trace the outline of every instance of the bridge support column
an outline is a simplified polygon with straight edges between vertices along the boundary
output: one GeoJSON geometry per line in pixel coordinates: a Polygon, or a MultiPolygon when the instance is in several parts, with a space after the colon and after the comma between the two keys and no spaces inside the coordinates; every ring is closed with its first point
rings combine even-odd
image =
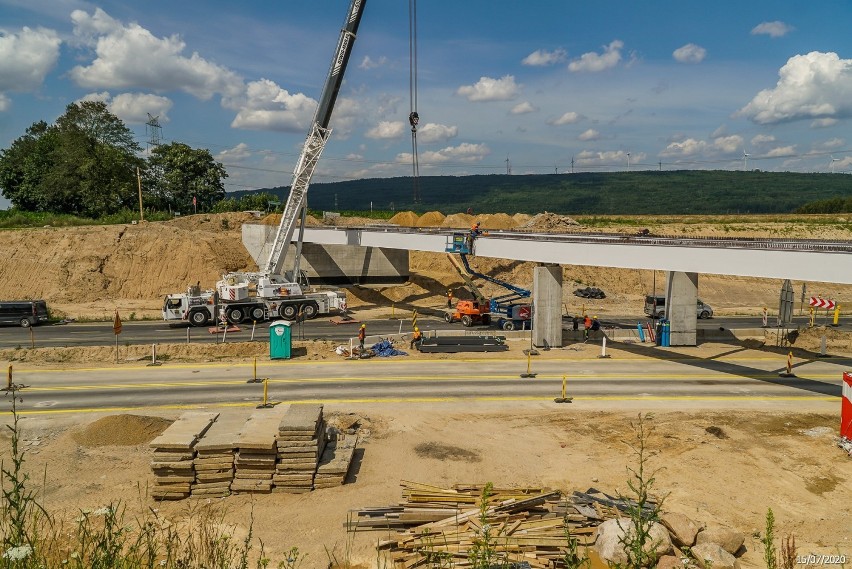
{"type": "Polygon", "coordinates": [[[697,342],[697,297],[698,273],[674,272],[668,272],[666,299],[666,311],[670,324],[670,346],[695,346],[697,342]]]}
{"type": "Polygon", "coordinates": [[[562,299],[562,271],[561,266],[555,265],[535,266],[533,284],[533,335],[532,340],[535,347],[562,347],[562,317],[561,313],[562,299]]]}

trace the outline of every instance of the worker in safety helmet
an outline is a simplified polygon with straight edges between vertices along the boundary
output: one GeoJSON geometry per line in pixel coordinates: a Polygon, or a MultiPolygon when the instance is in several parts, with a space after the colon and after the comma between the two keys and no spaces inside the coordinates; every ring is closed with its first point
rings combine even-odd
{"type": "Polygon", "coordinates": [[[422,341],[422,334],[417,326],[415,327],[410,344],[410,349],[414,349],[415,346],[419,348],[422,341]]]}
{"type": "Polygon", "coordinates": [[[472,225],[471,230],[471,235],[474,237],[478,236],[482,234],[482,230],[480,228],[481,222],[477,221],[472,225]]]}
{"type": "Polygon", "coordinates": [[[600,330],[600,324],[597,316],[594,316],[592,320],[591,326],[591,330],[594,331],[600,330]]]}
{"type": "Polygon", "coordinates": [[[366,324],[361,324],[358,334],[359,346],[361,352],[365,351],[364,350],[364,344],[366,336],[366,324]]]}

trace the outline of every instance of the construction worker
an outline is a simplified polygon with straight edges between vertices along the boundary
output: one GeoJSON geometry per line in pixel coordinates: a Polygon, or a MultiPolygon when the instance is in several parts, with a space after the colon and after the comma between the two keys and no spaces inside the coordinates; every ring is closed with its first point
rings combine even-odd
{"type": "Polygon", "coordinates": [[[585,315],[584,320],[584,340],[587,340],[589,336],[589,332],[591,328],[592,324],[592,319],[587,315],[585,315]]]}
{"type": "Polygon", "coordinates": [[[419,349],[420,345],[422,341],[422,334],[417,326],[415,327],[410,344],[410,349],[414,349],[415,345],[419,349]]]}
{"type": "Polygon", "coordinates": [[[481,221],[477,221],[472,225],[471,229],[470,234],[471,232],[471,237],[474,238],[482,234],[484,232],[480,229],[481,221]]]}
{"type": "Polygon", "coordinates": [[[359,346],[360,352],[363,353],[365,349],[364,344],[366,336],[366,324],[361,324],[358,334],[359,346]]]}
{"type": "Polygon", "coordinates": [[[599,317],[595,316],[594,316],[592,320],[591,326],[590,329],[592,331],[596,331],[600,330],[600,324],[597,318],[599,317]]]}
{"type": "Polygon", "coordinates": [[[452,309],[453,297],[454,295],[452,289],[448,289],[447,294],[447,307],[448,309],[452,309]]]}
{"type": "Polygon", "coordinates": [[[576,332],[579,328],[579,317],[575,314],[572,319],[572,330],[576,332]]]}

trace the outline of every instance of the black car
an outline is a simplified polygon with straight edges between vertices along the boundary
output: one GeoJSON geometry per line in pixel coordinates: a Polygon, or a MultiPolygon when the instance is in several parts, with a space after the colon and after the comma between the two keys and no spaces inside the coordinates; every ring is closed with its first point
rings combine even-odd
{"type": "Polygon", "coordinates": [[[39,323],[48,322],[49,316],[45,300],[25,300],[23,301],[0,301],[0,324],[7,324],[18,325],[26,328],[39,323]]]}

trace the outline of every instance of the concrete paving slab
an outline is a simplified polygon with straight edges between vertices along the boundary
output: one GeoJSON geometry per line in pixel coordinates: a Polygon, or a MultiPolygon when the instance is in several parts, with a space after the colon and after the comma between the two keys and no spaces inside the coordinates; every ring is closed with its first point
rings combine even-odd
{"type": "Polygon", "coordinates": [[[220,414],[215,412],[185,412],[159,436],[152,441],[149,446],[156,449],[191,449],[209,428],[220,414]]]}

